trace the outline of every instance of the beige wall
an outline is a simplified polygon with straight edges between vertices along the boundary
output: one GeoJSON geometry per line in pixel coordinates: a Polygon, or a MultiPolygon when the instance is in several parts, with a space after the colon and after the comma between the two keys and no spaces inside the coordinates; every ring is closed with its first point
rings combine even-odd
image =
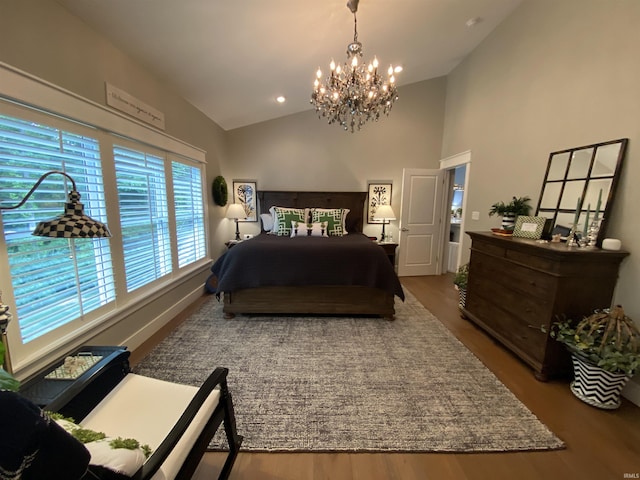
{"type": "Polygon", "coordinates": [[[608,235],[622,240],[623,248],[632,253],[623,263],[615,298],[636,321],[640,321],[640,298],[637,293],[640,282],[640,225],[636,208],[640,203],[640,189],[634,184],[640,177],[640,164],[637,157],[640,152],[640,64],[637,59],[640,42],[640,2],[633,0],[527,0],[448,76],[443,156],[467,150],[472,150],[472,166],[467,209],[465,216],[467,230],[486,230],[497,225],[498,219],[486,215],[491,204],[514,196],[529,195],[537,203],[549,153],[556,150],[626,137],[631,139],[608,235]],[[479,221],[470,220],[473,210],[481,212],[479,221]]]}
{"type": "MultiPolygon", "coordinates": [[[[439,168],[444,113],[445,77],[403,86],[399,90],[399,99],[394,105],[389,117],[384,117],[378,122],[365,125],[360,132],[352,133],[344,131],[337,124],[329,125],[313,111],[305,112],[227,132],[227,142],[230,161],[223,164],[224,173],[229,183],[234,179],[257,179],[259,189],[286,190],[319,190],[366,191],[368,180],[391,180],[393,184],[392,205],[399,209],[403,168],[439,168]]],[[[260,229],[257,224],[243,224],[242,233],[255,233],[260,229]]],[[[380,226],[365,225],[365,233],[380,235],[380,226]]],[[[390,231],[395,235],[397,222],[390,231]]]]}
{"type": "MultiPolygon", "coordinates": [[[[208,118],[148,72],[55,2],[48,0],[0,0],[0,60],[100,104],[105,105],[105,80],[164,113],[166,121],[166,133],[206,151],[208,186],[219,172],[224,156],[224,131],[208,118]]],[[[108,342],[119,343],[141,329],[150,321],[168,311],[182,299],[203,286],[207,271],[197,277],[175,286],[170,296],[161,297],[134,312],[125,320],[96,339],[93,343],[108,342]]],[[[212,235],[212,255],[216,256],[226,235],[222,235],[218,226],[223,220],[223,210],[209,202],[209,219],[212,235]]]]}

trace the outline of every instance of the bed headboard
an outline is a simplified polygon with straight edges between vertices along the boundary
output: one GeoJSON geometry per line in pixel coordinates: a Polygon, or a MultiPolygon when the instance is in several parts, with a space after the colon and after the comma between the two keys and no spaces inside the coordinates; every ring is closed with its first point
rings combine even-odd
{"type": "Polygon", "coordinates": [[[300,208],[312,207],[323,208],[348,208],[350,211],[346,219],[346,228],[348,232],[362,232],[363,228],[365,212],[365,201],[367,196],[367,192],[309,192],[305,191],[301,192],[289,191],[258,191],[259,209],[260,213],[267,213],[272,206],[276,206],[300,208]]]}

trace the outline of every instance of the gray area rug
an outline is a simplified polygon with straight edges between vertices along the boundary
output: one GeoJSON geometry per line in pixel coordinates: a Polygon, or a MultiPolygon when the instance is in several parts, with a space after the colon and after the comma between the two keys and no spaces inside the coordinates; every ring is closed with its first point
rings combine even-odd
{"type": "MultiPolygon", "coordinates": [[[[373,318],[239,316],[231,320],[223,319],[222,306],[214,296],[156,347],[135,369],[135,373],[186,384],[199,385],[217,365],[230,369],[228,380],[236,411],[238,430],[244,437],[242,449],[246,451],[403,452],[476,452],[563,449],[563,442],[552,433],[460,342],[408,292],[406,303],[396,301],[396,321],[373,318]]],[[[224,443],[220,434],[214,439],[213,450],[224,443]]]]}

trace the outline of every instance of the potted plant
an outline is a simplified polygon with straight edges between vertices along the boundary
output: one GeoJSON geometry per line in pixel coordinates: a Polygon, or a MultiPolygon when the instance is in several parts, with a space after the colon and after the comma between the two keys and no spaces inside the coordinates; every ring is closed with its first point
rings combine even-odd
{"type": "Polygon", "coordinates": [[[8,324],[11,319],[11,315],[8,311],[9,307],[3,304],[0,297],[0,390],[4,390],[17,391],[20,385],[18,380],[14,378],[11,374],[4,369],[5,353],[6,346],[5,348],[6,331],[8,324]]]}
{"type": "Polygon", "coordinates": [[[453,282],[456,288],[459,292],[459,308],[461,309],[465,307],[467,285],[468,283],[469,268],[469,264],[467,263],[460,266],[457,270],[453,282]]]}
{"type": "Polygon", "coordinates": [[[632,319],[625,314],[623,308],[619,305],[608,309],[596,311],[576,324],[568,320],[555,323],[550,335],[566,346],[571,353],[574,370],[574,378],[570,388],[576,397],[593,406],[605,409],[615,409],[621,405],[620,394],[626,384],[640,367],[640,332],[632,319]]]}
{"type": "Polygon", "coordinates": [[[532,207],[527,203],[530,201],[530,197],[526,196],[522,197],[517,197],[513,196],[511,201],[507,203],[501,201],[493,204],[489,212],[489,216],[497,215],[502,216],[502,230],[513,230],[515,223],[515,218],[520,215],[528,215],[532,207]]]}

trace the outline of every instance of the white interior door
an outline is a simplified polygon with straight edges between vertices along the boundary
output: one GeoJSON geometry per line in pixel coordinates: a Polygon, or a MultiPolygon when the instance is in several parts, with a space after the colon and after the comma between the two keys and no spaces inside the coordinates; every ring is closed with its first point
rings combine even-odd
{"type": "Polygon", "coordinates": [[[441,242],[443,237],[442,228],[442,206],[446,191],[444,183],[445,176],[443,170],[417,169],[403,169],[403,176],[400,220],[400,230],[398,272],[398,276],[410,276],[433,275],[441,273],[441,242]]]}

